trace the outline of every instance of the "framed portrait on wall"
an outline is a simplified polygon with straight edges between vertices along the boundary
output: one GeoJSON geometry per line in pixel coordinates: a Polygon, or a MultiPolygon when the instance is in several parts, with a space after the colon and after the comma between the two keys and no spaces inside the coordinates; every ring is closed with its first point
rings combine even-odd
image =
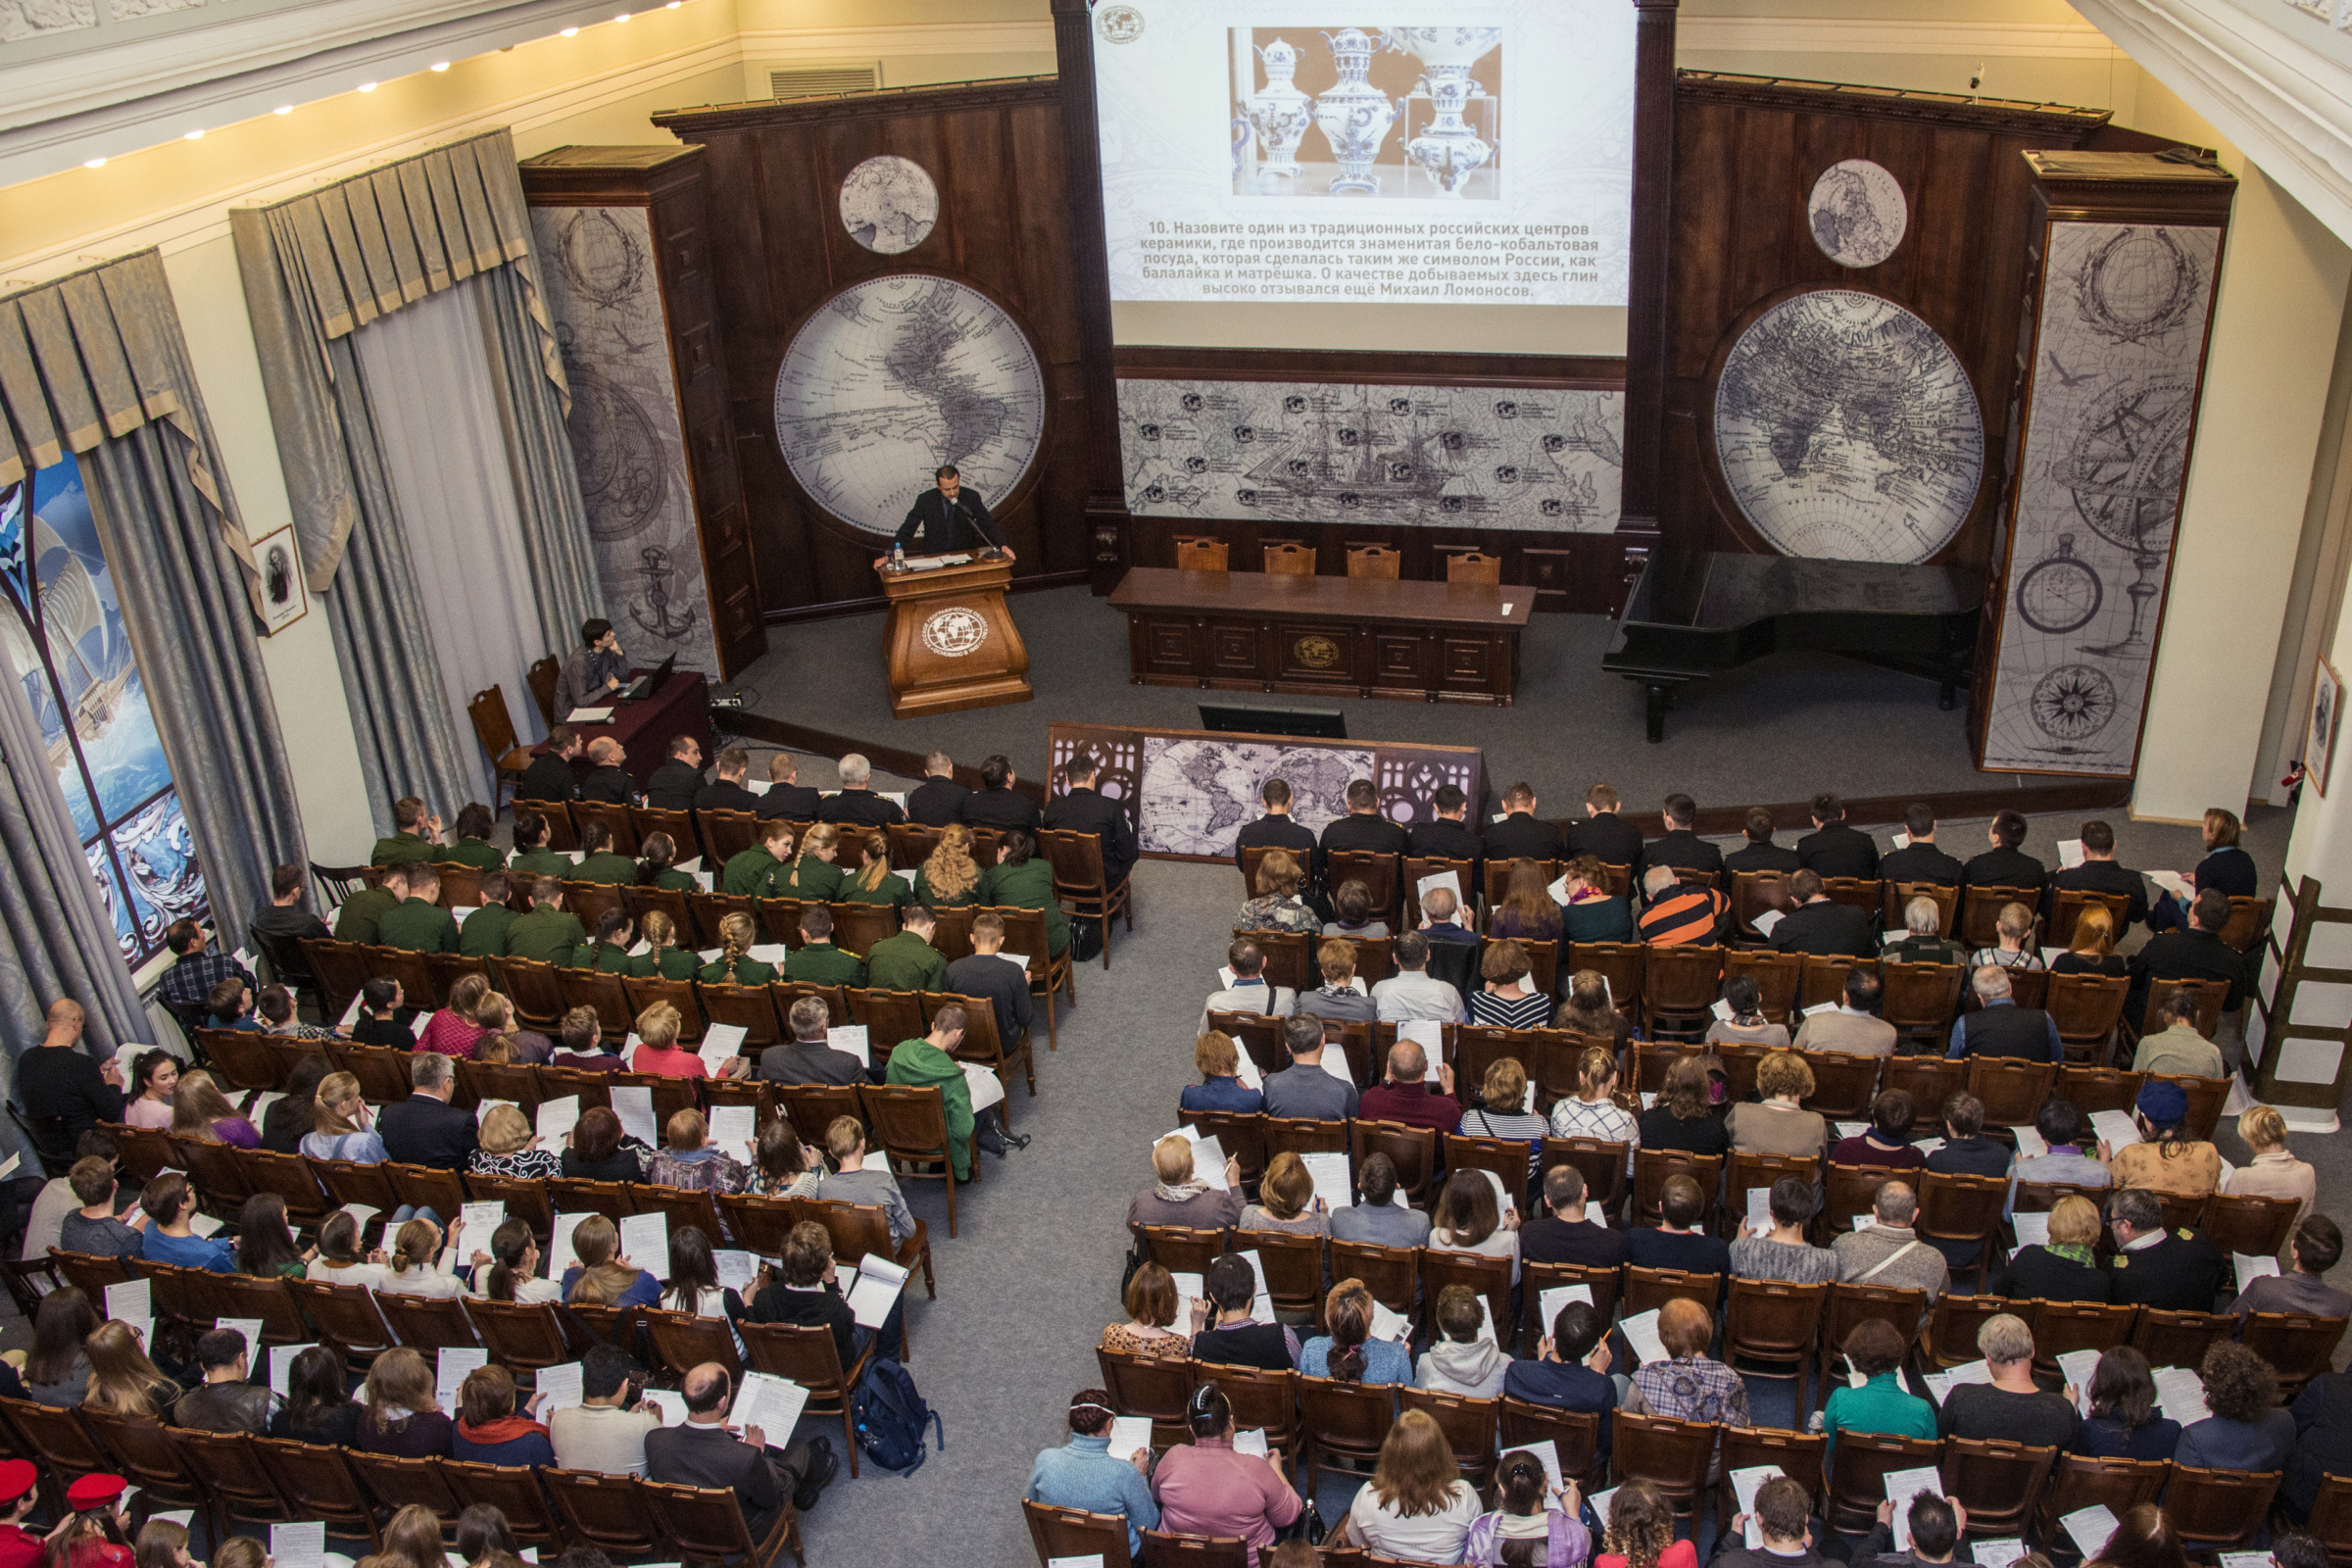
{"type": "Polygon", "coordinates": [[[257,573],[249,579],[249,588],[264,636],[273,636],[302,618],[308,612],[308,598],[291,522],[256,541],[252,551],[257,573]]]}
{"type": "Polygon", "coordinates": [[[2319,796],[2325,797],[2328,784],[2333,748],[2341,731],[2343,695],[2340,679],[2324,656],[2318,660],[2311,715],[2303,756],[2307,781],[2319,796]]]}

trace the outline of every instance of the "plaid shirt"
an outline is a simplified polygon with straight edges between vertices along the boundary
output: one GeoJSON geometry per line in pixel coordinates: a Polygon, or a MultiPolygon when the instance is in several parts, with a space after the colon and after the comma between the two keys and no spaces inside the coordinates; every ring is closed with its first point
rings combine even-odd
{"type": "Polygon", "coordinates": [[[1746,1391],[1742,1378],[1724,1363],[1701,1356],[1647,1363],[1635,1371],[1632,1378],[1650,1413],[1675,1419],[1747,1427],[1750,1423],[1746,1391]]]}
{"type": "Polygon", "coordinates": [[[1574,1098],[1565,1098],[1555,1102],[1551,1115],[1552,1136],[1564,1138],[1582,1137],[1607,1142],[1620,1142],[1639,1147],[1638,1122],[1632,1113],[1608,1100],[1587,1102],[1574,1098]]]}
{"type": "Polygon", "coordinates": [[[157,994],[169,1008],[195,1012],[205,1008],[210,993],[222,981],[233,976],[243,979],[248,987],[258,992],[258,980],[235,960],[234,953],[208,946],[203,952],[182,956],[162,977],[157,994]]]}

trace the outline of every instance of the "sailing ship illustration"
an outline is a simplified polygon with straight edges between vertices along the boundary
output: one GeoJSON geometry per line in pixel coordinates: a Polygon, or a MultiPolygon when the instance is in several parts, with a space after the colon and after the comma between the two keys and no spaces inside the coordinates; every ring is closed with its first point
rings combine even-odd
{"type": "Polygon", "coordinates": [[[47,733],[50,713],[61,692],[67,708],[47,748],[52,767],[65,767],[73,755],[66,725],[85,743],[95,743],[122,712],[126,691],[138,671],[126,638],[111,625],[99,590],[80,559],[36,513],[30,517],[31,562],[23,560],[21,542],[13,539],[5,584],[15,613],[0,615],[0,640],[20,676],[38,669],[44,663],[36,636],[46,643],[57,691],[36,690],[35,706],[47,733]],[[38,608],[27,603],[27,588],[37,583],[38,608]]]}

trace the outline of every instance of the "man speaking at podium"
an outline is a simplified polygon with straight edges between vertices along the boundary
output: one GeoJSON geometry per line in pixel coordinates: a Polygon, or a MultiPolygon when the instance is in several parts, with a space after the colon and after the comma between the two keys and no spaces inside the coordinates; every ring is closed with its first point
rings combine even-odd
{"type": "MultiPolygon", "coordinates": [[[[894,539],[894,545],[914,554],[937,555],[971,551],[978,542],[1003,551],[1007,562],[1015,559],[978,493],[961,490],[958,471],[952,464],[935,470],[936,487],[919,495],[894,539]],[[913,542],[919,525],[922,532],[921,548],[916,549],[913,542]]],[[[887,565],[888,557],[876,558],[877,568],[887,565]]]]}

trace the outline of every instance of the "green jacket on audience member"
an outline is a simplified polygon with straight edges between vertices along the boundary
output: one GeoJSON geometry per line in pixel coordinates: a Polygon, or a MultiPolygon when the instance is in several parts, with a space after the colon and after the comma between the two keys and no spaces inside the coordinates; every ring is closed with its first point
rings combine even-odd
{"type": "Polygon", "coordinates": [[[377,922],[377,943],[386,947],[427,954],[453,954],[459,951],[459,929],[454,915],[434,903],[412,896],[396,907],[385,912],[377,922]]]}
{"type": "Polygon", "coordinates": [[[971,1139],[975,1124],[969,1087],[959,1064],[924,1037],[902,1041],[891,1053],[886,1072],[886,1084],[939,1088],[944,1103],[951,1162],[957,1181],[969,1181],[971,1169],[971,1139]]]}

